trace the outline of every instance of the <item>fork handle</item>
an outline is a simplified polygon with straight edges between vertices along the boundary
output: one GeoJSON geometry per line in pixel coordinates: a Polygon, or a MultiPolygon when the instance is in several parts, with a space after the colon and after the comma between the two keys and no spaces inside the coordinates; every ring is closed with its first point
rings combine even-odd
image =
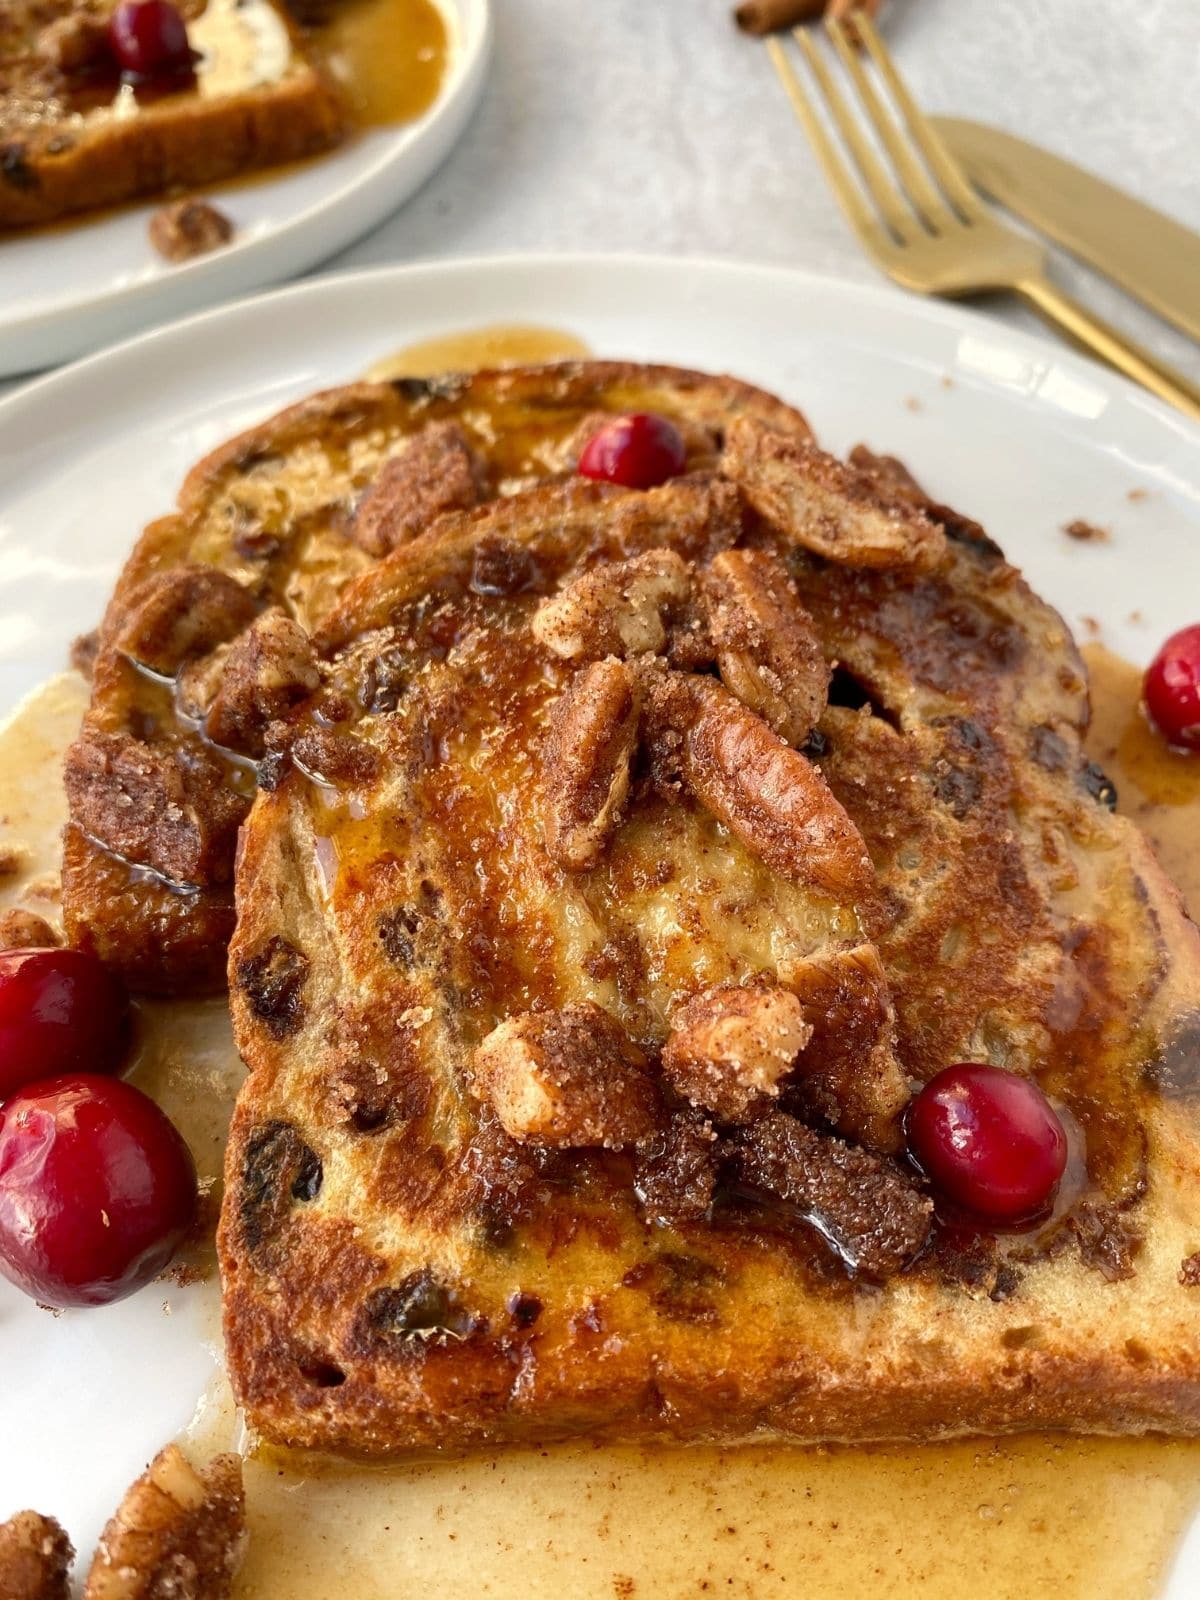
{"type": "Polygon", "coordinates": [[[1044,276],[1026,278],[1015,285],[1015,290],[1048,321],[1069,335],[1086,349],[1185,414],[1200,421],[1200,388],[1168,365],[1157,360],[1150,352],[1090,312],[1086,307],[1056,287],[1044,276]]]}

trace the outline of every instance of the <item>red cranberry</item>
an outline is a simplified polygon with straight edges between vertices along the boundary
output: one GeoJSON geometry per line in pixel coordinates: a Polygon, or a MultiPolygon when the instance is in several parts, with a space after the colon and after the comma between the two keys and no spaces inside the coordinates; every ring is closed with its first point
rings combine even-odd
{"type": "Polygon", "coordinates": [[[1014,1221],[1034,1216],[1049,1204],[1065,1169],[1068,1149],[1064,1126],[1041,1090],[1034,1082],[986,1064],[959,1064],[943,1070],[924,1086],[909,1109],[908,1132],[909,1152],[937,1188],[958,1205],[992,1220],[1014,1221]]]}
{"type": "Polygon", "coordinates": [[[1195,751],[1200,749],[1200,624],[1195,624],[1178,631],[1166,641],[1147,670],[1144,681],[1144,698],[1150,717],[1170,744],[1195,751]]]}
{"type": "Polygon", "coordinates": [[[197,1192],[194,1162],[177,1130],[153,1101],[124,1080],[76,1073],[31,1084],[0,1107],[0,1271],[37,1300],[55,1306],[98,1305],[120,1299],[148,1283],[165,1267],[194,1219],[197,1192]]]}
{"type": "Polygon", "coordinates": [[[635,489],[649,489],[683,472],[686,464],[686,449],[680,432],[668,419],[649,413],[634,413],[614,418],[589,439],[579,458],[578,471],[583,476],[607,481],[635,489]]]}
{"type": "Polygon", "coordinates": [[[135,77],[146,78],[190,70],[192,59],[185,23],[177,7],[168,0],[121,0],[111,15],[108,26],[109,45],[121,69],[135,77]]]}
{"type": "Polygon", "coordinates": [[[36,948],[0,952],[0,1101],[27,1082],[71,1071],[111,1072],[120,1065],[127,1041],[128,1001],[120,984],[95,957],[77,950],[36,948]]]}

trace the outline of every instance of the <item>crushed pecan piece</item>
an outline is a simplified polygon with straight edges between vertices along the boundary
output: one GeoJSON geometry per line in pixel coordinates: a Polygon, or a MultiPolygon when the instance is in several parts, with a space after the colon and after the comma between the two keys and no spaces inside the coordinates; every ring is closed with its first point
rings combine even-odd
{"type": "Polygon", "coordinates": [[[174,1443],[160,1452],[127,1492],[121,1504],[104,1529],[84,1587],[83,1600],[219,1600],[227,1600],[247,1543],[241,1459],[233,1454],[217,1456],[201,1471],[196,1471],[174,1443]]]}
{"type": "Polygon", "coordinates": [[[195,258],[219,248],[231,240],[235,230],[230,218],[210,202],[193,195],[169,203],[157,209],[150,218],[148,232],[152,247],[168,261],[176,263],[195,258]]]}
{"type": "Polygon", "coordinates": [[[57,1521],[33,1511],[22,1511],[0,1524],[0,1594],[7,1600],[69,1600],[69,1571],[75,1552],[64,1530],[57,1521]]]}
{"type": "Polygon", "coordinates": [[[306,774],[333,787],[368,786],[379,776],[380,757],[372,745],[349,733],[313,726],[304,729],[296,738],[291,747],[291,756],[306,774]]]}
{"type": "Polygon", "coordinates": [[[767,1194],[792,1207],[820,1231],[852,1271],[883,1279],[898,1272],[923,1246],[930,1227],[932,1203],[898,1167],[880,1157],[828,1135],[819,1134],[792,1117],[776,1111],[743,1131],[728,1144],[733,1171],[742,1184],[767,1194]]]}
{"type": "Polygon", "coordinates": [[[49,923],[39,916],[21,908],[12,908],[0,914],[0,950],[55,947],[61,944],[62,940],[49,923]]]}
{"type": "Polygon", "coordinates": [[[739,417],[729,426],[721,469],[740,489],[753,508],[784,538],[834,562],[854,567],[928,569],[940,562],[946,548],[944,531],[909,497],[888,494],[882,482],[824,452],[812,444],[778,432],[748,417],[739,417]]]}
{"type": "Polygon", "coordinates": [[[493,1030],[474,1053],[473,1072],[477,1093],[491,1105],[505,1131],[517,1141],[554,1148],[599,1146],[617,1149],[647,1138],[656,1126],[657,1096],[645,1069],[646,1061],[613,1017],[589,1001],[555,1011],[533,1012],[510,1018],[493,1030]]]}
{"type": "Polygon", "coordinates": [[[720,553],[699,576],[709,630],[721,677],[729,689],[792,746],[802,745],[824,710],[831,672],[821,651],[814,624],[781,562],[769,552],[739,549],[720,553]]]}
{"type": "Polygon", "coordinates": [[[640,695],[637,679],[629,665],[611,658],[591,664],[573,679],[554,707],[545,747],[546,848],[552,859],[566,869],[581,870],[597,862],[618,822],[629,791],[631,765],[638,734],[640,695]]]}
{"type": "Polygon", "coordinates": [[[821,1116],[839,1131],[872,1149],[894,1153],[902,1142],[900,1118],[909,1098],[908,1082],[895,1054],[895,1017],[890,991],[879,952],[871,943],[788,964],[779,975],[799,998],[814,1032],[799,1061],[788,1095],[807,1116],[821,1116]]]}
{"type": "Polygon", "coordinates": [[[448,420],[432,422],[404,442],[398,452],[387,460],[359,500],[351,521],[351,535],[359,546],[373,556],[383,556],[415,537],[435,518],[446,511],[471,509],[482,498],[478,465],[472,453],[465,433],[458,423],[448,420]]]}
{"type": "Polygon", "coordinates": [[[63,776],[74,823],[107,849],[135,864],[146,866],[180,884],[226,883],[231,875],[235,834],[247,811],[249,802],[230,787],[219,759],[198,746],[159,747],[146,744],[125,733],[104,733],[86,728],[68,753],[63,776]]]}
{"type": "Polygon", "coordinates": [[[727,690],[712,680],[668,673],[648,674],[645,725],[656,775],[674,770],[696,797],[772,869],[789,878],[845,900],[862,903],[875,898],[874,873],[861,836],[816,769],[807,759],[793,750],[727,690]]]}
{"type": "Polygon", "coordinates": [[[1182,1260],[1178,1273],[1178,1280],[1181,1286],[1189,1288],[1200,1287],[1200,1252],[1195,1252],[1182,1260]]]}
{"type": "Polygon", "coordinates": [[[764,982],[752,985],[723,984],[701,991],[676,1011],[662,1057],[663,1076],[682,1098],[713,1113],[721,1122],[738,1123],[766,1107],[780,1093],[780,1086],[813,1033],[797,996],[778,985],[764,982]]]}
{"type": "Polygon", "coordinates": [[[536,639],[555,655],[572,661],[594,660],[607,656],[623,657],[662,650],[667,638],[666,618],[686,601],[690,587],[687,567],[678,553],[664,548],[622,561],[605,564],[581,575],[540,604],[531,622],[536,639]]]}
{"type": "Polygon", "coordinates": [[[179,684],[181,704],[193,715],[204,713],[206,735],[216,743],[256,758],[264,754],[266,729],[272,721],[283,719],[299,702],[317,689],[320,681],[314,648],[303,628],[278,607],[264,612],[228,646],[221,646],[208,657],[183,669],[179,684]]]}
{"type": "Polygon", "coordinates": [[[719,1147],[715,1130],[703,1115],[693,1110],[674,1114],[666,1127],[638,1150],[635,1174],[635,1191],[648,1221],[670,1224],[702,1219],[709,1214],[717,1182],[719,1147]]]}
{"type": "Polygon", "coordinates": [[[252,593],[229,575],[209,566],[184,566],[151,578],[134,592],[111,634],[102,642],[111,643],[147,668],[171,675],[187,660],[204,655],[242,630],[253,620],[258,608],[252,593]]]}

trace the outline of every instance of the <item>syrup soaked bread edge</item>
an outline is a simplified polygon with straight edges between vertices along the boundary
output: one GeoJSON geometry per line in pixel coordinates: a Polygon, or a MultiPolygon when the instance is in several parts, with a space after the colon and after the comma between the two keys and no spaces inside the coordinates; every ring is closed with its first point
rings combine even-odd
{"type": "MultiPolygon", "coordinates": [[[[808,438],[809,428],[799,411],[739,380],[660,365],[574,361],[426,379],[352,383],[309,395],[215,447],[189,471],[179,491],[177,511],[149,524],[118,577],[98,638],[101,657],[108,655],[139,594],[150,581],[195,559],[194,547],[206,539],[206,520],[230,485],[314,442],[336,435],[354,438],[380,432],[393,440],[432,421],[470,409],[511,408],[518,426],[537,433],[552,419],[601,408],[658,407],[719,437],[727,419],[752,412],[785,432],[808,438]]],[[[232,895],[225,886],[180,886],[117,860],[76,825],[68,833],[64,880],[64,915],[71,941],[96,951],[137,990],[163,994],[217,992],[224,985],[224,950],[233,927],[232,895]]],[[[112,679],[100,659],[88,725],[110,727],[104,684],[112,679]]],[[[248,564],[228,543],[214,548],[210,537],[199,559],[244,572],[248,564]]],[[[347,571],[366,565],[362,551],[346,540],[347,571]]]]}

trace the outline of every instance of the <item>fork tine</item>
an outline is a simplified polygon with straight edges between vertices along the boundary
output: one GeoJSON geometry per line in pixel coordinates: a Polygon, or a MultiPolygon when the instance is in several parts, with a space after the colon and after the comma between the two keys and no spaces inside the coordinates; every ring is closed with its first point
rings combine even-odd
{"type": "Polygon", "coordinates": [[[957,224],[958,219],[931,182],[923,165],[914,156],[909,142],[900,131],[863,66],[857,49],[851,44],[846,23],[831,17],[825,25],[838,55],[858,91],[879,138],[899,175],[910,202],[932,231],[938,232],[957,224]]]}
{"type": "Polygon", "coordinates": [[[932,125],[916,105],[870,17],[862,10],[854,15],[854,24],[874,63],[904,117],[906,124],[926,161],[944,190],[963,217],[972,220],[984,214],[978,197],[932,125]]]}
{"type": "Polygon", "coordinates": [[[866,187],[893,234],[905,244],[913,243],[922,231],[906,205],[895,183],[886,172],[865,137],[857,118],[848,108],[820,52],[806,32],[797,28],[794,35],[803,52],[832,118],[854,159],[866,187]]]}
{"type": "Polygon", "coordinates": [[[883,231],[875,214],[865,202],[857,185],[825,129],[787,56],[786,49],[779,39],[773,36],[765,41],[773,64],[795,113],[805,132],[839,204],[864,246],[872,253],[891,246],[883,231]]]}

